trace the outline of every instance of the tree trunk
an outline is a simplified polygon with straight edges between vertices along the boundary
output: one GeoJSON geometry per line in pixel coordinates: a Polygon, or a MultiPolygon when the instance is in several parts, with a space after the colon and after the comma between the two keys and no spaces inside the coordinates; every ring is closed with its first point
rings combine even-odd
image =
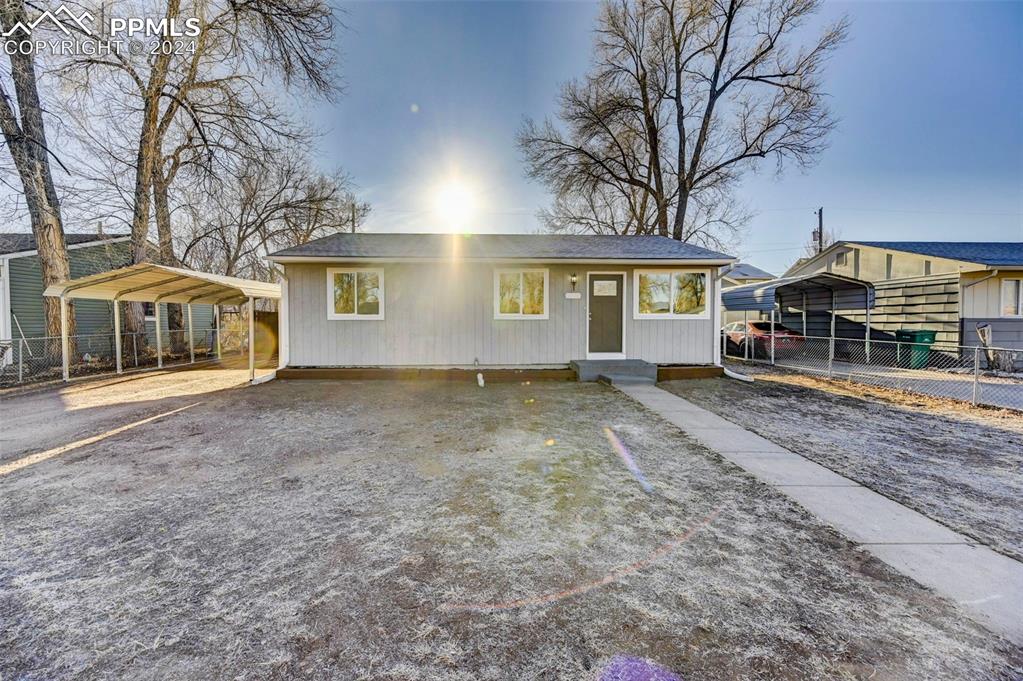
{"type": "MultiPolygon", "coordinates": [[[[20,177],[36,243],[44,287],[71,278],[58,198],[52,179],[42,108],[39,97],[33,56],[16,51],[9,56],[18,110],[16,114],[8,94],[0,84],[0,126],[20,177]]],[[[18,22],[26,22],[26,12],[23,0],[0,0],[0,27],[7,31],[18,22]]],[[[44,304],[46,335],[61,336],[60,299],[45,297],[44,304]]],[[[73,336],[76,330],[73,306],[68,313],[68,333],[73,336]]],[[[47,353],[53,357],[61,354],[60,343],[47,343],[47,353]]]]}
{"type": "MultiPolygon", "coordinates": [[[[170,50],[162,50],[152,63],[149,81],[143,94],[144,99],[141,131],[140,131],[136,164],[136,175],[131,233],[132,243],[132,263],[138,263],[150,260],[148,237],[150,223],[152,180],[159,150],[158,139],[158,126],[161,97],[166,83],[168,67],[171,56],[170,50]]],[[[125,320],[126,332],[134,334],[142,334],[146,328],[141,304],[129,302],[125,320]]],[[[175,18],[179,12],[180,0],[168,0],[166,16],[168,20],[175,18]]],[[[137,335],[138,342],[144,345],[146,340],[144,335],[137,335]]]]}
{"type": "Polygon", "coordinates": [[[679,198],[674,221],[672,238],[683,242],[685,234],[685,219],[688,206],[689,195],[689,190],[684,187],[680,187],[679,192],[679,198]]]}
{"type": "MultiPolygon", "coordinates": [[[[158,237],[160,263],[171,266],[178,266],[179,262],[174,254],[169,199],[168,181],[158,164],[153,170],[152,177],[153,198],[158,237]]],[[[167,322],[172,352],[179,354],[184,352],[187,344],[184,332],[184,324],[181,303],[167,303],[167,322]]]]}

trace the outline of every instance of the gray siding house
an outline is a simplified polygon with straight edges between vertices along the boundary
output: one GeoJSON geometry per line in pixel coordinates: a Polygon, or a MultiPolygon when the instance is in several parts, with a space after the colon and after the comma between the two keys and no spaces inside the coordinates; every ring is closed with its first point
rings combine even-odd
{"type": "Polygon", "coordinates": [[[658,236],[507,235],[381,234],[338,234],[272,254],[268,259],[284,268],[281,312],[281,365],[295,367],[563,367],[579,359],[641,359],[655,364],[719,364],[719,297],[718,268],[734,260],[726,255],[658,236]]]}
{"type": "MultiPolygon", "coordinates": [[[[21,339],[37,339],[45,336],[43,293],[44,288],[34,235],[30,233],[0,233],[0,345],[15,344],[21,339]]],[[[77,278],[125,266],[131,263],[130,236],[92,234],[65,234],[71,278],[77,278]]],[[[108,301],[91,300],[77,300],[74,307],[77,334],[88,338],[83,340],[82,351],[108,353],[113,326],[112,304],[108,301]]],[[[193,322],[197,331],[212,328],[213,316],[212,306],[196,305],[193,309],[193,322]]],[[[147,318],[147,332],[150,344],[155,343],[155,321],[150,308],[147,318]]],[[[163,331],[167,330],[166,306],[161,304],[161,319],[163,331]]],[[[9,364],[16,353],[12,350],[2,354],[2,361],[9,364]]],[[[38,342],[30,341],[29,352],[40,347],[38,342]]]]}
{"type": "MultiPolygon", "coordinates": [[[[876,302],[871,321],[877,338],[903,328],[936,330],[938,342],[965,345],[977,345],[977,325],[981,323],[991,326],[994,346],[1023,350],[1023,242],[899,242],[839,241],[814,257],[797,262],[783,276],[793,276],[818,272],[830,272],[871,282],[875,286],[876,302]]],[[[852,322],[862,322],[862,316],[846,315],[852,322]]]]}

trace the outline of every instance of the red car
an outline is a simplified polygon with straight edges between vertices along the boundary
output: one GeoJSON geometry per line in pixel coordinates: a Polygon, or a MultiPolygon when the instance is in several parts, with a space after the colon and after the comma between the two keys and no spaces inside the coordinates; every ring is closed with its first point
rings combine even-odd
{"type": "MultiPolygon", "coordinates": [[[[734,356],[745,357],[747,339],[751,342],[750,357],[763,358],[769,358],[771,353],[771,323],[767,321],[755,321],[743,322],[728,323],[723,330],[726,340],[726,353],[734,356]]],[[[802,334],[777,323],[774,325],[775,355],[793,354],[802,350],[805,338],[802,334]]]]}

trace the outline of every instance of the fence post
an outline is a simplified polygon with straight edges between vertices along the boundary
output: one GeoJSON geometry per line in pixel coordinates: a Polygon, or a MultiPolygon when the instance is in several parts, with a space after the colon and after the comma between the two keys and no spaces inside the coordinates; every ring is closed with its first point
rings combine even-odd
{"type": "Polygon", "coordinates": [[[831,378],[833,374],[833,363],[835,352],[835,339],[833,335],[829,339],[828,375],[829,378],[831,378]]]}
{"type": "Polygon", "coordinates": [[[18,373],[18,381],[19,383],[23,382],[23,365],[24,345],[25,341],[22,337],[19,341],[18,373]]]}
{"type": "Polygon", "coordinates": [[[977,405],[979,401],[979,392],[980,388],[979,379],[979,356],[980,350],[979,346],[974,346],[974,378],[973,383],[972,404],[977,405]]]}

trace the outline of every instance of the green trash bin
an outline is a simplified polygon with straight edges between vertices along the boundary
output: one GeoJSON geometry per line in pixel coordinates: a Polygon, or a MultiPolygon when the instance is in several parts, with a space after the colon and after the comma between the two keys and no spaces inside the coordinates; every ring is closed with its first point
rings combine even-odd
{"type": "Polygon", "coordinates": [[[930,330],[915,330],[904,329],[896,331],[896,342],[911,344],[907,346],[898,345],[898,365],[903,368],[920,369],[926,368],[931,350],[930,346],[935,342],[936,331],[930,330]]]}

